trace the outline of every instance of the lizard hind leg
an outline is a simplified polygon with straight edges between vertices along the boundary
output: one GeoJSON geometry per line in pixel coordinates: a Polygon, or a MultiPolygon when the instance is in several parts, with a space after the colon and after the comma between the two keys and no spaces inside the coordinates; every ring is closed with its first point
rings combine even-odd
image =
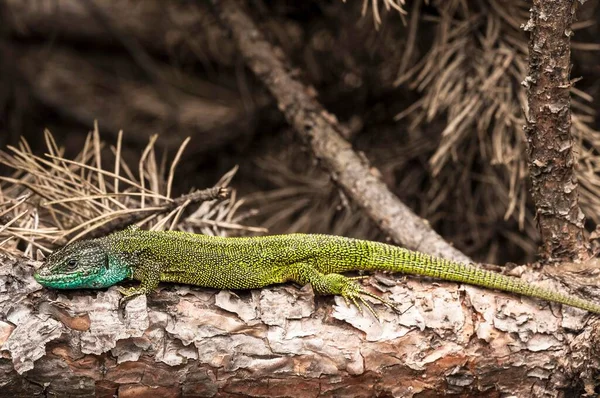
{"type": "Polygon", "coordinates": [[[364,296],[371,297],[396,311],[397,309],[394,304],[376,295],[365,290],[361,285],[356,282],[356,279],[362,279],[364,277],[352,278],[336,273],[323,274],[316,269],[310,264],[301,263],[289,268],[293,270],[292,274],[285,279],[294,281],[301,284],[310,284],[316,293],[326,295],[338,295],[343,297],[348,306],[354,304],[362,315],[362,306],[366,307],[374,316],[379,321],[379,317],[371,305],[365,300],[364,296]]]}
{"type": "Polygon", "coordinates": [[[355,278],[350,278],[340,274],[331,273],[323,275],[322,286],[316,289],[313,283],[313,288],[323,294],[330,294],[342,296],[348,305],[351,303],[357,307],[358,311],[362,314],[362,306],[366,307],[373,315],[376,319],[380,320],[378,315],[370,303],[366,301],[364,296],[370,297],[382,303],[395,311],[398,311],[394,304],[375,294],[366,291],[361,285],[356,282],[356,279],[364,279],[363,277],[355,278]],[[326,291],[320,292],[324,287],[326,291]]]}

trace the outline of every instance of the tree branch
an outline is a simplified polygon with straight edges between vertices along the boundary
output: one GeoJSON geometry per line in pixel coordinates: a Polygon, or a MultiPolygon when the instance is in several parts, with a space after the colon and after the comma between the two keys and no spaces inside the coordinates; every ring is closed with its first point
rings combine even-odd
{"type": "MultiPolygon", "coordinates": [[[[580,336],[575,335],[583,329],[584,312],[568,308],[556,313],[546,304],[455,284],[429,284],[410,279],[401,285],[379,278],[385,296],[399,303],[401,314],[376,304],[381,317],[380,324],[368,312],[361,314],[346,306],[342,298],[314,297],[310,289],[282,286],[238,293],[185,286],[163,288],[147,297],[135,298],[120,311],[118,290],[61,292],[41,288],[31,277],[35,263],[0,252],[0,388],[3,396],[68,396],[131,397],[251,396],[272,397],[334,396],[339,397],[403,396],[438,394],[442,391],[465,395],[556,396],[558,390],[579,385],[573,375],[589,372],[590,378],[599,364],[593,359],[599,330],[588,326],[580,336]]],[[[537,279],[538,275],[526,274],[528,280],[537,279]]]]}
{"type": "Polygon", "coordinates": [[[423,220],[416,215],[394,195],[380,179],[378,170],[370,166],[367,160],[356,153],[345,139],[345,129],[339,124],[334,115],[328,113],[314,97],[314,90],[300,82],[290,71],[282,52],[269,43],[250,18],[244,11],[241,2],[229,0],[220,1],[214,0],[221,19],[231,30],[235,41],[248,66],[266,86],[277,100],[280,108],[297,133],[309,144],[314,155],[329,173],[331,177],[377,224],[388,235],[397,243],[409,248],[460,261],[469,262],[469,258],[446,242],[423,220]]]}
{"type": "Polygon", "coordinates": [[[529,113],[525,130],[529,144],[529,167],[532,184],[532,194],[536,208],[538,223],[542,239],[541,255],[548,261],[582,260],[590,257],[589,245],[585,235],[584,225],[585,217],[578,204],[578,184],[574,171],[573,138],[571,134],[570,82],[570,44],[571,28],[576,5],[575,0],[534,0],[529,21],[525,27],[531,34],[529,46],[529,73],[524,82],[526,86],[529,104],[529,113]]]}

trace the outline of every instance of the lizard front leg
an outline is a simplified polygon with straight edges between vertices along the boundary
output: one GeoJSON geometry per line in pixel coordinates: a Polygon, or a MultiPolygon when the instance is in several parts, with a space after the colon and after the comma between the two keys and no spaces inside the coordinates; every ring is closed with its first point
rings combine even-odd
{"type": "Polygon", "coordinates": [[[125,296],[124,298],[128,300],[140,295],[146,295],[152,292],[157,288],[160,281],[161,270],[161,266],[159,262],[151,256],[146,254],[143,254],[136,258],[136,266],[135,264],[132,278],[140,281],[140,285],[136,287],[132,287],[128,288],[118,287],[118,291],[125,296]]]}
{"type": "Polygon", "coordinates": [[[324,274],[320,272],[310,263],[303,262],[293,264],[285,268],[282,275],[282,281],[293,281],[302,285],[310,284],[316,293],[326,295],[337,295],[342,296],[348,305],[354,304],[361,314],[363,309],[360,304],[364,305],[378,320],[378,315],[369,303],[364,298],[364,296],[369,296],[381,302],[394,310],[397,310],[394,304],[378,296],[367,291],[355,281],[364,277],[352,278],[340,274],[334,273],[324,274]]]}

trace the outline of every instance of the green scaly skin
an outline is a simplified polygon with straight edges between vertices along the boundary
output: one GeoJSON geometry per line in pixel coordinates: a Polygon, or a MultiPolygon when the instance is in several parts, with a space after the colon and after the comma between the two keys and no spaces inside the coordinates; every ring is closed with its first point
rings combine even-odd
{"type": "Polygon", "coordinates": [[[214,237],[174,231],[162,232],[141,230],[136,227],[130,227],[125,230],[97,239],[79,241],[68,245],[50,255],[46,263],[34,276],[39,283],[47,287],[59,289],[102,288],[114,285],[127,278],[141,281],[139,287],[119,290],[127,297],[152,293],[161,281],[189,284],[224,289],[253,289],[290,281],[303,285],[310,284],[317,293],[341,296],[361,309],[360,302],[376,316],[370,305],[364,300],[364,296],[371,296],[391,307],[391,303],[364,290],[355,280],[340,274],[349,271],[387,271],[426,276],[449,281],[454,281],[556,302],[583,309],[595,313],[600,313],[600,305],[576,297],[537,287],[519,279],[484,270],[471,265],[458,263],[383,243],[326,235],[294,234],[273,236],[234,238],[214,237]]]}

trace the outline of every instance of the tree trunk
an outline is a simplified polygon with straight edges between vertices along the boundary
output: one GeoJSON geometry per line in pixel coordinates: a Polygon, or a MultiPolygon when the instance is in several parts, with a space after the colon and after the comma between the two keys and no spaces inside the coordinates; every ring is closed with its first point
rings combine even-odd
{"type": "MultiPolygon", "coordinates": [[[[562,397],[582,382],[578,374],[592,365],[590,350],[596,338],[592,326],[584,327],[585,312],[465,286],[411,279],[399,283],[384,276],[376,277],[385,296],[399,304],[399,314],[376,304],[382,320],[378,322],[367,312],[360,314],[338,298],[314,297],[311,290],[287,285],[236,293],[184,286],[166,286],[147,297],[135,298],[119,311],[119,294],[114,287],[105,291],[60,292],[43,289],[32,279],[33,263],[4,254],[0,255],[0,388],[3,396],[28,397],[41,393],[50,396],[191,397],[236,396],[281,397],[332,396],[339,397],[434,396],[452,393],[477,396],[562,397]]],[[[529,280],[538,276],[527,274],[529,280]]]]}
{"type": "Polygon", "coordinates": [[[578,184],[574,169],[576,163],[573,153],[574,140],[571,133],[570,70],[570,42],[571,30],[576,0],[534,0],[529,21],[524,28],[532,32],[529,47],[529,74],[524,80],[527,90],[529,109],[526,130],[529,147],[529,165],[533,199],[536,206],[536,215],[542,239],[541,255],[545,260],[553,262],[562,261],[584,260],[590,257],[589,247],[584,228],[585,217],[578,204],[578,184]]]}

